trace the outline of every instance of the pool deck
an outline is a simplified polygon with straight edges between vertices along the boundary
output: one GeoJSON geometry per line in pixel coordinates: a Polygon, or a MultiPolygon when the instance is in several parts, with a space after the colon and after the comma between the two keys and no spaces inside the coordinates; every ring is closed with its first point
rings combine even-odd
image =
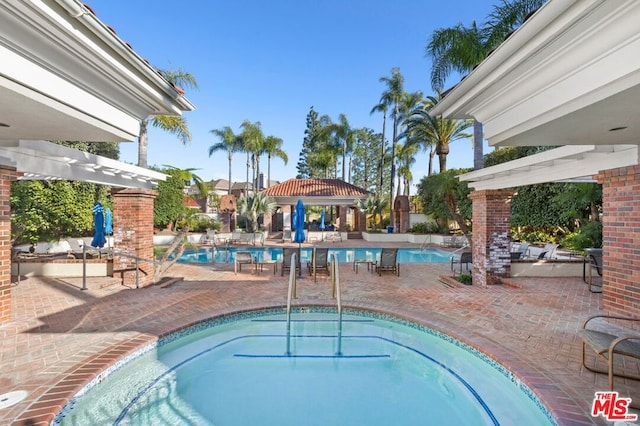
{"type": "MultiPolygon", "coordinates": [[[[69,398],[114,361],[170,332],[213,316],[240,311],[285,306],[288,280],[268,267],[257,273],[248,267],[234,275],[233,264],[217,263],[213,265],[174,265],[166,275],[185,278],[169,286],[154,286],[136,290],[124,287],[107,278],[91,278],[88,283],[89,290],[80,292],[81,278],[28,278],[12,287],[13,320],[0,326],[0,394],[18,390],[28,391],[27,399],[17,404],[0,410],[0,424],[29,425],[48,425],[69,398]]],[[[512,370],[539,395],[561,425],[609,424],[601,418],[591,418],[590,413],[594,392],[607,390],[607,377],[584,370],[580,361],[580,342],[575,333],[585,318],[601,312],[601,294],[591,293],[580,278],[524,278],[511,280],[518,286],[451,287],[439,281],[439,276],[450,275],[449,264],[402,264],[399,278],[388,272],[381,277],[366,271],[366,265],[360,265],[357,275],[351,264],[340,264],[343,306],[369,309],[394,314],[446,332],[482,350],[512,370]]],[[[321,273],[316,284],[303,267],[303,277],[298,280],[298,297],[294,305],[336,305],[330,297],[330,279],[321,273]]],[[[640,402],[640,383],[616,379],[616,390],[640,402]]],[[[350,240],[326,245],[338,247],[372,247],[371,242],[350,240]]],[[[374,246],[417,247],[410,243],[376,244],[374,246]]],[[[640,365],[631,363],[625,367],[640,371],[640,365]]]]}

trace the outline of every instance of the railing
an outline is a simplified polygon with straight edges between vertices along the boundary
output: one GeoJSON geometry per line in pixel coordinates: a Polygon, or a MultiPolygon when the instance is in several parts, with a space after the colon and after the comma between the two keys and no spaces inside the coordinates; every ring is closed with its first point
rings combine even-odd
{"type": "Polygon", "coordinates": [[[338,334],[337,355],[342,355],[341,347],[342,335],[342,313],[341,290],[339,272],[339,267],[337,255],[335,253],[331,255],[332,259],[331,264],[332,295],[331,296],[337,300],[338,323],[338,334]]]}
{"type": "Polygon", "coordinates": [[[291,355],[290,349],[291,317],[291,307],[292,299],[296,299],[296,270],[297,258],[296,253],[293,253],[291,257],[291,262],[292,268],[290,268],[289,282],[287,298],[286,317],[286,355],[291,355]]]}
{"type": "MultiPolygon", "coordinates": [[[[152,263],[154,266],[158,263],[154,260],[140,257],[129,254],[117,249],[113,248],[108,248],[104,249],[96,249],[93,251],[98,251],[101,255],[102,253],[109,254],[109,253],[113,256],[123,257],[135,260],[135,282],[136,288],[139,288],[139,262],[147,262],[152,263]]],[[[81,290],[87,290],[86,281],[87,276],[86,273],[86,264],[87,246],[83,244],[82,249],[83,268],[82,286],[81,290]]]]}
{"type": "Polygon", "coordinates": [[[428,234],[423,241],[420,246],[420,250],[423,251],[427,248],[427,246],[432,244],[432,234],[428,234]]]}

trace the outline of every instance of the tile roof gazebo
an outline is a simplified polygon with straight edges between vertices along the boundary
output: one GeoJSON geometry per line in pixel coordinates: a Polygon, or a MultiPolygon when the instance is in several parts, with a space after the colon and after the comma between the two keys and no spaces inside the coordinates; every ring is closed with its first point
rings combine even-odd
{"type": "MultiPolygon", "coordinates": [[[[357,199],[367,198],[369,191],[338,179],[291,179],[264,190],[263,193],[273,198],[282,210],[284,224],[290,223],[290,217],[292,208],[300,198],[307,205],[334,206],[338,206],[339,231],[346,232],[346,217],[348,209],[355,208],[355,203],[357,199]]],[[[354,229],[362,231],[365,227],[364,214],[357,212],[354,229]]],[[[265,226],[269,225],[271,221],[265,220],[265,226]]]]}

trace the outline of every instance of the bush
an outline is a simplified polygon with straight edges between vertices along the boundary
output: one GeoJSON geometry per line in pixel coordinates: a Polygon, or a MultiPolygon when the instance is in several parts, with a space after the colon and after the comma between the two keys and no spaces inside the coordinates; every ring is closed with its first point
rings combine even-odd
{"type": "Polygon", "coordinates": [[[582,251],[586,248],[597,248],[602,247],[602,222],[590,222],[580,228],[575,232],[568,234],[562,241],[562,246],[568,249],[578,251],[582,251]]]}
{"type": "Polygon", "coordinates": [[[440,229],[437,223],[433,222],[424,222],[420,223],[415,223],[407,232],[418,234],[424,234],[437,233],[440,229]]]}
{"type": "Polygon", "coordinates": [[[468,274],[462,274],[457,277],[457,279],[458,281],[465,285],[472,285],[472,276],[468,274]]]}

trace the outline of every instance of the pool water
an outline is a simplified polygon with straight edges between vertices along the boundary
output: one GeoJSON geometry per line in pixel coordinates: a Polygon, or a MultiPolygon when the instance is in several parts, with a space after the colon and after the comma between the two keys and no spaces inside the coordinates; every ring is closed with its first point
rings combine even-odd
{"type": "MultiPolygon", "coordinates": [[[[283,252],[282,248],[264,247],[237,248],[232,247],[210,247],[185,252],[178,261],[185,263],[222,263],[235,261],[235,251],[250,251],[256,261],[269,260],[282,261],[283,252]]],[[[450,262],[452,254],[446,251],[432,248],[423,249],[411,248],[399,248],[398,253],[398,263],[427,263],[450,262]]],[[[374,261],[379,258],[381,248],[329,248],[329,256],[336,254],[340,263],[350,263],[356,259],[374,261]]],[[[301,261],[304,263],[311,260],[312,247],[301,248],[301,261]]]]}
{"type": "Polygon", "coordinates": [[[449,337],[413,324],[352,310],[344,316],[341,342],[338,342],[337,314],[326,312],[300,312],[292,314],[290,354],[286,353],[286,321],[282,310],[243,314],[212,321],[214,325],[197,331],[191,330],[167,338],[157,346],[113,372],[102,382],[73,400],[54,421],[62,425],[96,424],[133,425],[185,424],[200,425],[404,425],[427,424],[486,425],[554,424],[551,417],[531,391],[497,363],[449,337]]]}

